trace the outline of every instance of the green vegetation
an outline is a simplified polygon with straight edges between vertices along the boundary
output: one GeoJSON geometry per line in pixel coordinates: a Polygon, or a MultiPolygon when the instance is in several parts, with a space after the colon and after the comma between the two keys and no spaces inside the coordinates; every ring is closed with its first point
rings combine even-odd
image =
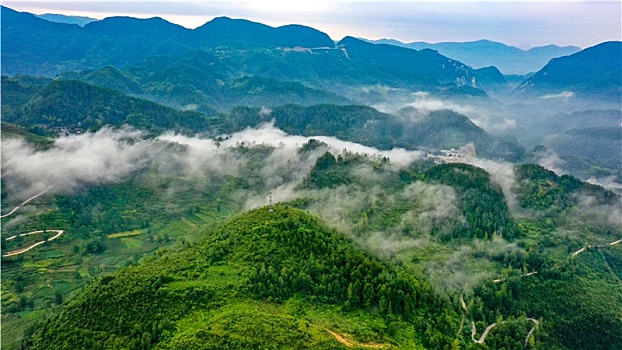
{"type": "MultiPolygon", "coordinates": [[[[220,157],[234,163],[234,172],[205,168],[198,174],[160,172],[153,167],[138,171],[116,183],[86,187],[72,194],[45,195],[30,203],[39,210],[22,212],[20,221],[11,217],[3,222],[3,234],[46,228],[65,229],[66,235],[23,254],[3,259],[3,348],[18,348],[24,332],[28,337],[22,344],[38,348],[81,347],[118,348],[120,343],[132,348],[230,347],[317,348],[345,348],[327,329],[355,344],[385,344],[387,348],[522,348],[534,324],[527,317],[540,321],[528,342],[537,348],[585,348],[589,343],[601,348],[620,338],[618,282],[621,274],[620,245],[607,246],[620,237],[620,226],[607,217],[619,209],[619,197],[599,187],[531,165],[515,166],[514,199],[505,197],[494,176],[474,166],[420,161],[400,169],[385,158],[348,153],[328,154],[326,145],[313,139],[278,164],[272,164],[283,148],[241,145],[221,151],[220,157]],[[289,183],[291,201],[270,212],[265,207],[238,215],[254,203],[266,204],[275,167],[282,183],[289,183]],[[497,322],[482,345],[471,341],[471,321],[476,323],[477,339],[488,325],[497,322]],[[295,174],[298,164],[310,164],[302,179],[295,174]],[[568,299],[579,287],[583,297],[576,301],[568,299]],[[51,314],[45,323],[37,323],[45,310],[51,314]],[[460,295],[464,295],[468,311],[461,310],[460,295]],[[294,206],[315,214],[326,222],[301,211],[294,206]]],[[[28,243],[28,239],[2,242],[12,249],[28,243]]],[[[167,148],[181,158],[187,149],[180,146],[167,148]]]]}
{"type": "Polygon", "coordinates": [[[466,221],[466,225],[457,228],[452,234],[453,238],[463,237],[470,238],[489,239],[496,235],[499,235],[510,240],[517,238],[519,231],[511,216],[503,195],[501,188],[491,182],[489,174],[480,168],[463,164],[446,164],[430,168],[425,174],[427,179],[435,180],[454,187],[458,190],[459,206],[466,221]]]}
{"type": "Polygon", "coordinates": [[[69,72],[61,75],[63,79],[80,80],[92,84],[113,89],[130,95],[149,99],[168,106],[181,109],[192,109],[210,115],[215,114],[216,110],[225,112],[236,106],[273,107],[289,103],[294,103],[307,106],[320,103],[351,104],[349,100],[331,92],[310,88],[298,82],[283,81],[259,76],[245,76],[238,78],[229,77],[217,70],[221,64],[215,56],[204,53],[194,53],[180,62],[172,62],[170,66],[153,75],[154,66],[162,66],[161,58],[150,60],[137,66],[122,70],[109,66],[100,69],[78,73],[69,72]]]}
{"type": "Polygon", "coordinates": [[[537,165],[497,163],[489,159],[536,162],[557,155],[575,175],[620,178],[620,110],[579,110],[612,106],[619,96],[619,42],[607,43],[552,61],[518,88],[514,97],[530,99],[512,106],[497,106],[479,86],[500,93],[519,77],[504,77],[494,66],[475,70],[432,50],[417,51],[386,45],[375,45],[348,36],[336,44],[324,33],[297,24],[275,28],[248,21],[218,18],[192,31],[159,19],[114,17],[80,26],[50,22],[2,7],[2,74],[2,106],[3,159],[1,247],[4,254],[46,241],[27,252],[2,257],[2,349],[335,349],[358,348],[411,349],[622,349],[622,233],[620,196],[568,175],[560,176],[537,165]],[[383,150],[399,148],[435,152],[472,143],[485,170],[469,164],[436,164],[429,159],[405,164],[383,157],[336,149],[314,139],[296,148],[286,143],[273,146],[237,141],[231,134],[271,122],[286,133],[310,137],[330,136],[383,150]],[[77,142],[63,149],[63,142],[80,141],[82,133],[111,128],[94,136],[122,138],[110,151],[134,156],[102,158],[110,174],[90,174],[89,158],[74,150],[91,147],[77,142]],[[62,153],[85,162],[70,167],[62,159],[42,170],[40,158],[62,153]],[[548,117],[528,104],[578,110],[548,117]],[[213,137],[213,141],[158,135],[168,131],[213,137]],[[466,116],[438,106],[478,113],[477,125],[466,116]],[[48,189],[8,216],[13,207],[50,185],[48,189]],[[406,107],[392,115],[378,111],[417,105],[425,101],[424,108],[406,107]],[[516,137],[534,150],[526,156],[516,137]],[[522,135],[495,136],[480,127],[502,134],[513,131],[522,135]],[[123,124],[142,131],[130,137],[123,124]],[[56,142],[50,136],[77,135],[56,142]]]}
{"type": "Polygon", "coordinates": [[[417,330],[410,341],[419,341],[415,335],[422,334],[422,343],[429,348],[444,348],[451,342],[450,330],[456,326],[456,316],[446,303],[437,299],[428,285],[354,248],[351,243],[326,228],[316,219],[298,210],[277,205],[272,213],[264,207],[237,217],[214,232],[207,232],[205,241],[177,253],[158,254],[139,265],[127,268],[112,276],[104,277],[88,287],[82,295],[72,300],[60,315],[47,321],[32,337],[32,348],[90,347],[116,348],[122,344],[129,349],[149,347],[159,348],[195,346],[205,349],[224,347],[241,349],[256,346],[271,348],[313,348],[338,347],[336,340],[319,333],[317,327],[335,328],[328,318],[306,315],[307,307],[338,316],[361,315],[359,329],[362,343],[369,341],[400,344],[398,339],[390,340],[404,327],[413,327],[417,330]],[[286,309],[288,303],[297,305],[292,311],[286,309]],[[389,333],[388,323],[395,324],[389,333]],[[344,305],[336,308],[330,305],[344,305]]]}
{"type": "Polygon", "coordinates": [[[233,109],[229,115],[223,115],[214,127],[222,133],[230,133],[273,120],[275,126],[291,134],[310,136],[334,136],[340,139],[352,141],[380,149],[391,149],[397,147],[409,149],[424,148],[439,149],[463,146],[470,142],[474,143],[478,154],[483,157],[504,159],[513,161],[520,160],[523,156],[524,151],[521,147],[489,134],[471,122],[467,117],[448,110],[432,112],[421,120],[413,121],[408,117],[409,109],[402,110],[399,117],[379,112],[371,107],[352,105],[347,106],[327,105],[318,105],[307,107],[292,105],[286,105],[272,109],[270,114],[260,112],[258,108],[237,107],[233,109]]]}
{"type": "MultiPolygon", "coordinates": [[[[570,326],[564,320],[575,310],[595,315],[616,340],[620,333],[612,306],[620,295],[612,286],[622,273],[618,246],[591,249],[572,259],[570,255],[587,244],[604,245],[619,238],[620,228],[603,217],[620,201],[616,195],[568,176],[560,177],[536,165],[515,167],[517,208],[510,210],[502,191],[486,171],[469,165],[416,162],[400,170],[389,159],[345,153],[333,156],[323,143],[313,140],[296,151],[300,162],[316,162],[295,188],[299,198],[270,212],[265,208],[239,215],[220,228],[224,218],[244,211],[246,198],[268,193],[263,167],[276,148],[240,145],[228,151],[226,158],[242,160],[235,176],[207,172],[199,177],[143,171],[120,183],[90,187],[73,194],[38,197],[32,204],[41,209],[3,226],[3,234],[46,228],[64,229],[68,233],[27,253],[3,259],[3,347],[16,349],[24,331],[34,348],[73,346],[111,348],[124,344],[129,347],[182,347],[245,348],[261,345],[278,348],[338,348],[343,346],[325,328],[358,344],[386,344],[397,348],[492,347],[520,348],[533,324],[525,316],[540,320],[540,326],[532,333],[534,346],[545,348],[574,348],[574,344],[601,344],[603,333],[590,327],[594,319],[577,317],[575,337],[565,341],[570,326]],[[585,296],[580,309],[573,301],[559,309],[552,299],[539,299],[551,289],[551,298],[568,296],[579,283],[585,296]],[[478,332],[500,319],[481,346],[471,341],[470,322],[476,322],[478,332]],[[337,232],[294,206],[322,216],[337,232]],[[51,313],[45,326],[34,322],[46,310],[51,313]],[[464,294],[469,310],[461,315],[459,294],[464,294]],[[603,213],[586,211],[582,206],[588,200],[603,213]],[[601,290],[615,291],[603,299],[601,290]]],[[[28,243],[28,239],[3,241],[4,249],[15,249],[28,243]]]]}
{"type": "Polygon", "coordinates": [[[3,95],[3,107],[2,116],[4,121],[28,127],[30,132],[41,133],[40,127],[45,128],[49,134],[53,128],[76,127],[85,130],[96,130],[106,125],[119,126],[125,124],[158,133],[165,130],[190,131],[198,131],[205,130],[206,126],[205,116],[195,112],[182,112],[144,100],[129,97],[121,93],[111,90],[94,86],[77,81],[56,80],[42,87],[31,86],[26,87],[20,82],[12,82],[10,78],[3,77],[3,90],[12,95],[22,94],[20,99],[5,100],[3,95]],[[20,103],[12,106],[13,101],[20,103]]]}
{"type": "MultiPolygon", "coordinates": [[[[218,114],[208,117],[200,113],[187,111],[181,112],[143,100],[130,97],[121,93],[76,81],[56,80],[44,86],[27,85],[23,77],[13,78],[3,77],[3,89],[11,96],[20,94],[20,98],[2,99],[7,108],[2,110],[4,121],[29,127],[31,132],[44,134],[67,127],[92,130],[97,130],[105,125],[119,126],[126,124],[155,134],[170,129],[188,134],[201,132],[210,134],[214,136],[238,131],[274,120],[275,126],[290,134],[310,136],[331,136],[381,149],[400,147],[408,149],[425,148],[437,149],[463,146],[471,141],[482,156],[512,160],[522,159],[523,148],[491,135],[475,125],[466,117],[450,111],[434,112],[420,121],[414,122],[407,117],[398,117],[379,112],[371,107],[352,105],[343,106],[328,104],[315,105],[307,107],[289,104],[268,111],[260,108],[236,107],[227,114],[218,114]]],[[[255,84],[263,84],[261,78],[246,78],[240,85],[263,90],[255,84]]],[[[239,94],[250,98],[252,94],[246,91],[239,94]]]]}
{"type": "Polygon", "coordinates": [[[14,124],[2,122],[0,127],[2,140],[15,139],[20,139],[33,146],[37,150],[43,150],[48,149],[52,147],[54,142],[52,138],[50,138],[31,133],[23,127],[14,124]]]}

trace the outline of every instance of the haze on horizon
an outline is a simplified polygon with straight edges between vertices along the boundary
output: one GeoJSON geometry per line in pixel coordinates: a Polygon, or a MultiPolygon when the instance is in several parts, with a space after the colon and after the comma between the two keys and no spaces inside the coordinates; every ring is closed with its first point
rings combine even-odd
{"type": "Polygon", "coordinates": [[[339,40],[345,36],[363,37],[369,39],[391,38],[405,42],[424,41],[429,42],[491,40],[526,49],[532,47],[553,44],[561,46],[572,45],[584,48],[606,41],[621,40],[621,1],[522,1],[449,1],[445,2],[409,1],[392,2],[350,1],[331,2],[325,1],[254,1],[246,2],[224,1],[214,2],[192,1],[134,1],[130,2],[112,1],[90,1],[4,1],[3,5],[13,9],[37,14],[50,13],[90,17],[100,19],[112,16],[128,16],[140,18],[160,17],[188,28],[195,28],[219,16],[242,18],[274,26],[293,24],[307,25],[327,33],[333,40],[339,40]]]}

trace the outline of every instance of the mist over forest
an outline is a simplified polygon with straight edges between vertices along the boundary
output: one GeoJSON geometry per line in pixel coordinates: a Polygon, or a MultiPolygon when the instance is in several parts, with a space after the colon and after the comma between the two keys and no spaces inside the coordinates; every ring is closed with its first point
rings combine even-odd
{"type": "Polygon", "coordinates": [[[526,51],[490,41],[429,44],[347,37],[337,42],[315,28],[298,25],[274,26],[220,16],[193,30],[156,18],[111,17],[101,20],[60,15],[37,16],[2,6],[2,125],[1,152],[2,347],[9,349],[97,348],[102,349],[186,348],[209,349],[290,348],[485,349],[622,349],[622,171],[621,42],[605,42],[586,48],[549,46],[526,51]]]}

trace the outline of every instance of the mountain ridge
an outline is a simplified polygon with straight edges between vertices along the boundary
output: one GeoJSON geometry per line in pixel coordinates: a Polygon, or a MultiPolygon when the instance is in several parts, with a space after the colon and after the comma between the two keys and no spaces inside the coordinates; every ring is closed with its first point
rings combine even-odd
{"type": "Polygon", "coordinates": [[[536,71],[542,68],[550,59],[578,52],[581,48],[574,46],[558,46],[552,44],[533,48],[525,50],[499,42],[484,39],[475,41],[457,42],[441,42],[437,43],[419,42],[404,43],[394,39],[380,39],[378,40],[367,40],[374,43],[382,43],[405,47],[417,50],[426,49],[434,49],[444,55],[458,60],[467,64],[476,69],[483,68],[487,66],[494,66],[507,75],[518,74],[522,75],[536,71]]]}
{"type": "Polygon", "coordinates": [[[528,98],[538,97],[543,98],[578,98],[587,99],[594,98],[612,102],[619,101],[622,94],[622,41],[609,41],[590,47],[571,55],[553,59],[544,67],[516,88],[512,93],[517,96],[528,98]]]}

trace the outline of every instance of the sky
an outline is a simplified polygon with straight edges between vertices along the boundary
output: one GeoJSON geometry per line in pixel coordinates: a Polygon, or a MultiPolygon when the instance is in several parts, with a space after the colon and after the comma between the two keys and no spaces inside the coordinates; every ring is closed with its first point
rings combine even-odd
{"type": "Polygon", "coordinates": [[[584,48],[609,40],[621,40],[622,0],[614,1],[517,1],[479,0],[434,2],[426,1],[408,1],[386,2],[371,1],[275,0],[238,2],[234,1],[112,1],[2,1],[3,5],[18,10],[37,14],[50,13],[93,17],[99,19],[111,16],[128,16],[141,18],[160,17],[188,28],[195,28],[219,16],[248,19],[273,26],[289,24],[303,24],[325,32],[334,40],[339,40],[345,36],[363,37],[369,39],[391,38],[406,42],[423,41],[430,42],[488,40],[498,41],[525,49],[549,44],[578,46],[584,48]]]}

